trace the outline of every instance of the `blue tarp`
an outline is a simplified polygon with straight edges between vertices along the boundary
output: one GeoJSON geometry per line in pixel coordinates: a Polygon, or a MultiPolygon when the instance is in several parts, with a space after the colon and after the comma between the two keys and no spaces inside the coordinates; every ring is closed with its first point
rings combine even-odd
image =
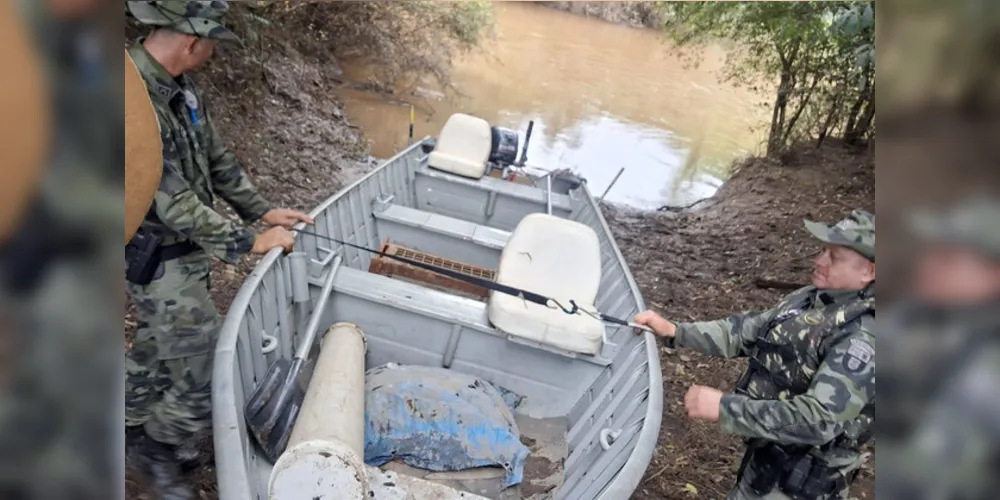
{"type": "Polygon", "coordinates": [[[392,461],[400,461],[412,467],[438,472],[460,471],[474,468],[496,466],[506,469],[504,488],[519,484],[522,480],[524,464],[530,451],[521,442],[512,411],[518,400],[515,394],[504,391],[477,377],[439,368],[390,364],[369,370],[366,380],[366,417],[365,460],[368,465],[378,467],[392,461]]]}

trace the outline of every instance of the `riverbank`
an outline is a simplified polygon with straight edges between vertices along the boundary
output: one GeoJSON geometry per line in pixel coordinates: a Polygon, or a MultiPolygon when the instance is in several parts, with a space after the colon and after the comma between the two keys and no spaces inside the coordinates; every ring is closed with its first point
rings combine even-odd
{"type": "Polygon", "coordinates": [[[657,8],[657,2],[645,1],[597,2],[556,1],[536,2],[543,6],[603,20],[614,23],[628,25],[633,27],[656,28],[662,25],[663,21],[662,13],[657,8]]]}
{"type": "MultiPolygon", "coordinates": [[[[818,150],[804,145],[780,160],[753,158],[744,160],[714,198],[696,213],[640,213],[608,205],[606,215],[649,305],[678,320],[717,318],[742,310],[767,307],[780,298],[780,291],[758,289],[753,281],[760,278],[806,283],[810,256],[816,245],[802,228],[802,218],[836,220],[855,207],[874,209],[874,155],[831,143],[818,150]]],[[[239,155],[257,186],[276,205],[307,210],[373,168],[363,131],[350,124],[334,90],[339,73],[335,60],[318,52],[304,52],[290,43],[275,44],[258,60],[232,56],[222,47],[218,58],[196,76],[209,95],[211,111],[227,144],[239,155]]],[[[686,485],[697,487],[703,497],[720,498],[730,485],[741,450],[740,443],[708,425],[690,424],[683,415],[683,395],[692,383],[729,389],[743,366],[741,362],[719,362],[687,352],[663,353],[665,412],[659,447],[635,499],[689,498],[686,485]]],[[[217,262],[213,274],[213,296],[222,315],[257,259],[249,259],[237,267],[217,262]]],[[[217,499],[214,464],[209,460],[189,477],[205,499],[217,499]]],[[[126,482],[127,499],[135,500],[148,498],[130,477],[126,482]]],[[[874,498],[874,469],[862,476],[866,486],[864,498],[874,498]]],[[[131,314],[125,314],[125,335],[130,339],[136,326],[131,314]]],[[[222,202],[218,209],[235,217],[222,202]]],[[[212,443],[206,438],[201,445],[209,451],[212,443]]]]}

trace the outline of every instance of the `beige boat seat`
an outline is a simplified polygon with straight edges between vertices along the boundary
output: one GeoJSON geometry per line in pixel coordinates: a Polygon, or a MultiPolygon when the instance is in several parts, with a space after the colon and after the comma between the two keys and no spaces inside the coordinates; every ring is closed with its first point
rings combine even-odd
{"type": "MultiPolygon", "coordinates": [[[[540,294],[557,300],[568,309],[571,299],[579,306],[593,312],[601,277],[601,258],[599,241],[595,232],[584,224],[550,215],[538,213],[526,216],[514,230],[503,251],[496,276],[496,282],[540,294]]],[[[605,326],[600,320],[581,312],[571,315],[558,308],[548,308],[504,293],[492,292],[488,306],[489,319],[495,328],[507,334],[575,353],[594,355],[600,351],[605,326]]]]}
{"type": "Polygon", "coordinates": [[[430,154],[428,158],[428,166],[435,169],[466,177],[477,179],[481,178],[486,174],[488,162],[492,146],[492,137],[490,124],[486,120],[466,114],[457,113],[450,116],[439,135],[435,149],[430,154]]]}

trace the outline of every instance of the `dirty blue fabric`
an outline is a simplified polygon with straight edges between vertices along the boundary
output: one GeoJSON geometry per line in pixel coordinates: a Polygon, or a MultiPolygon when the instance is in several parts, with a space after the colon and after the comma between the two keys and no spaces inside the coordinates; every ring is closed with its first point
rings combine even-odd
{"type": "Polygon", "coordinates": [[[520,434],[509,405],[518,401],[506,390],[507,402],[499,389],[476,377],[440,368],[389,364],[369,370],[366,379],[366,416],[365,461],[370,466],[379,467],[395,460],[417,468],[438,472],[458,471],[483,467],[503,467],[506,471],[504,488],[515,486],[522,481],[524,465],[530,450],[520,442],[520,434]]]}

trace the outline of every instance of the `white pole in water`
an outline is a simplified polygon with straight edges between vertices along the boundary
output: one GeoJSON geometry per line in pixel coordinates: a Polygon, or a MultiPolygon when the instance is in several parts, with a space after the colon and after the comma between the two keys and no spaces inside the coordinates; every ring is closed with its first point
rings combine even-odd
{"type": "Polygon", "coordinates": [[[607,195],[623,173],[625,169],[623,166],[605,191],[598,200],[598,202],[602,202],[607,195]]]}

